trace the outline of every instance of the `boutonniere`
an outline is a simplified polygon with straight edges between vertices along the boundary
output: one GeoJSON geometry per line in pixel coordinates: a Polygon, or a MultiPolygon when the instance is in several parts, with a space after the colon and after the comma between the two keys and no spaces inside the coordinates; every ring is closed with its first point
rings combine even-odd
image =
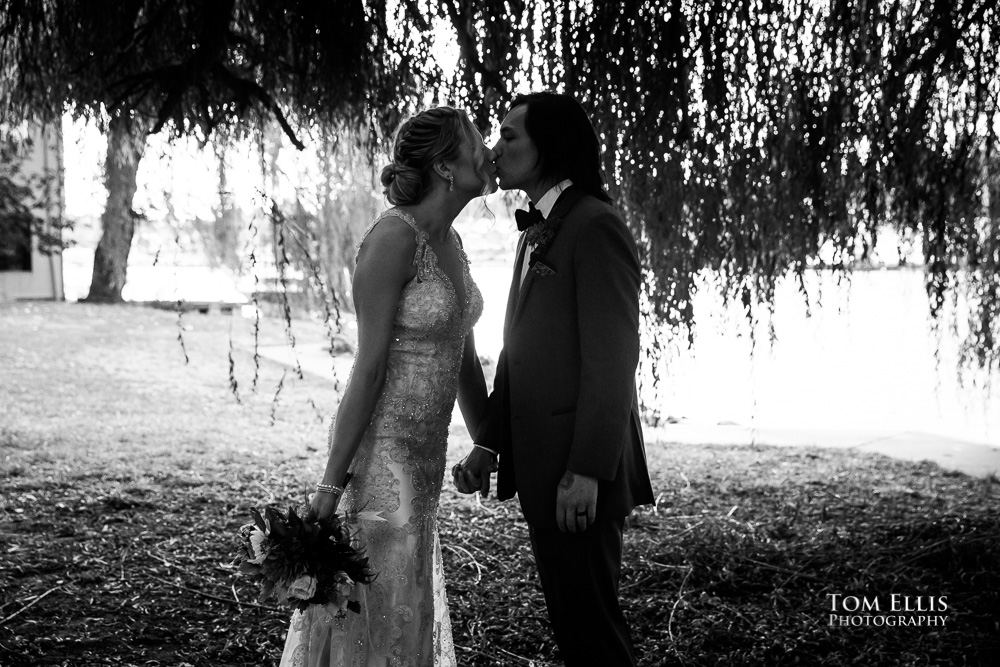
{"type": "Polygon", "coordinates": [[[556,268],[543,259],[538,250],[532,252],[529,261],[529,267],[534,273],[540,277],[544,277],[554,275],[557,273],[556,268]]]}
{"type": "Polygon", "coordinates": [[[525,240],[528,245],[534,247],[533,254],[543,255],[548,246],[556,235],[559,229],[561,222],[561,218],[551,218],[535,224],[528,228],[525,232],[525,240]]]}

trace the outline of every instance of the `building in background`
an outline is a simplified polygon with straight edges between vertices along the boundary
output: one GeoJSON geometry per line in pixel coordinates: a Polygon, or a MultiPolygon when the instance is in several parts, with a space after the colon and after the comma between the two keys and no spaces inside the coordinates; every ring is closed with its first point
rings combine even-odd
{"type": "Polygon", "coordinates": [[[15,131],[3,133],[4,148],[0,174],[2,191],[0,195],[0,302],[21,299],[41,299],[64,300],[61,235],[64,224],[62,133],[59,125],[30,124],[15,131]],[[26,210],[34,219],[29,225],[25,220],[26,210]]]}

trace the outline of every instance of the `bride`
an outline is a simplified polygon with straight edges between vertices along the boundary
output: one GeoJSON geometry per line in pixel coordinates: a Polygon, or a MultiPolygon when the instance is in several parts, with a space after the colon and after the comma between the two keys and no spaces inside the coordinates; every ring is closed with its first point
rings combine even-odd
{"type": "Polygon", "coordinates": [[[384,520],[360,520],[357,537],[377,576],[373,584],[354,588],[362,611],[335,618],[319,605],[293,614],[280,667],[380,666],[441,667],[456,665],[435,519],[444,475],[448,431],[456,396],[469,432],[475,433],[486,406],[487,391],[471,332],[484,306],[458,235],[451,222],[472,199],[496,190],[494,156],[465,112],[444,106],[426,110],[405,121],[396,132],[392,161],[380,174],[389,202],[396,206],[382,213],[368,229],[360,245],[353,281],[359,340],[354,367],[331,430],[329,457],[324,474],[311,501],[310,516],[324,518],[334,515],[340,507],[351,512],[377,512],[384,520]]]}

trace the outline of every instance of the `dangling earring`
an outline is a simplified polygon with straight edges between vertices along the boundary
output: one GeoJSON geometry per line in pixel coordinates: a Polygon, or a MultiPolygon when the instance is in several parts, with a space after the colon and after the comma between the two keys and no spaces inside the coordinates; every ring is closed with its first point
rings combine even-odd
{"type": "Polygon", "coordinates": [[[453,191],[454,189],[454,175],[451,173],[448,174],[449,182],[449,191],[453,191]]]}

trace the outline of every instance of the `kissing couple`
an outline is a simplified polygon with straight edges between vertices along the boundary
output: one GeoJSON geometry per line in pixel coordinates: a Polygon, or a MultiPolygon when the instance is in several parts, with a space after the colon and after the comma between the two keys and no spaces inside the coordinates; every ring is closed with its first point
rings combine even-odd
{"type": "Polygon", "coordinates": [[[456,665],[435,516],[445,475],[448,431],[456,399],[475,447],[451,472],[458,491],[488,495],[493,471],[499,500],[519,497],[555,640],[566,666],[635,666],[634,649],[618,597],[624,521],[635,506],[653,502],[640,424],[635,378],[639,355],[640,269],[635,241],[605,189],[599,140],[582,105],[569,95],[542,91],[514,98],[491,149],[465,112],[448,107],[430,108],[409,118],[396,130],[391,161],[380,177],[391,207],[373,220],[360,243],[352,284],[359,332],[355,363],[331,430],[327,466],[310,503],[310,518],[331,518],[340,510],[378,512],[385,521],[359,521],[357,537],[378,576],[372,584],[355,588],[361,613],[333,615],[319,604],[293,614],[280,666],[285,667],[382,666],[447,667],[456,665]],[[503,342],[492,393],[487,389],[472,330],[483,309],[483,298],[470,273],[468,258],[452,223],[469,202],[497,190],[523,190],[532,204],[516,214],[520,236],[506,311],[503,342]]]}

